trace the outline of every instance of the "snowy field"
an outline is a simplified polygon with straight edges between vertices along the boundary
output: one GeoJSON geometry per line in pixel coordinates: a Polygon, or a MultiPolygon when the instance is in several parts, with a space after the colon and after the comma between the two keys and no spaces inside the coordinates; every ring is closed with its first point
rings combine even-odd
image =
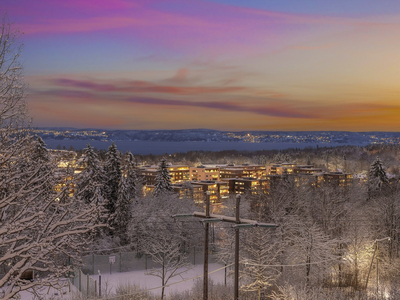
{"type": "MultiPolygon", "coordinates": [[[[145,270],[135,271],[120,273],[106,274],[102,274],[102,291],[106,290],[110,293],[114,293],[116,287],[125,284],[132,284],[139,285],[141,288],[151,290],[152,294],[159,295],[161,292],[161,279],[155,276],[147,275],[145,270]]],[[[190,290],[198,279],[202,279],[203,275],[203,265],[195,265],[194,267],[181,275],[183,277],[177,277],[171,278],[165,291],[166,295],[175,292],[181,292],[186,290],[190,290]]],[[[78,290],[72,285],[70,287],[66,287],[61,291],[46,288],[41,290],[41,299],[48,300],[53,300],[70,299],[72,294],[78,290]]],[[[223,284],[225,279],[225,273],[224,268],[221,264],[211,263],[209,265],[209,278],[215,283],[219,283],[223,284]]],[[[21,300],[29,300],[40,299],[27,292],[20,292],[21,300]]],[[[99,277],[98,275],[93,275],[92,278],[98,281],[99,277]]],[[[228,276],[228,284],[231,284],[228,276]]]]}
{"type": "MultiPolygon", "coordinates": [[[[107,289],[113,294],[116,287],[121,284],[135,284],[140,286],[141,288],[150,290],[157,295],[161,293],[161,279],[155,276],[147,275],[145,270],[137,271],[111,274],[102,274],[102,291],[107,285],[107,289]]],[[[191,289],[193,286],[196,280],[203,278],[203,265],[195,265],[193,268],[182,274],[182,278],[178,276],[170,279],[165,290],[166,295],[168,295],[172,292],[176,291],[179,292],[191,289]]],[[[216,283],[224,283],[224,279],[225,273],[224,268],[221,264],[211,263],[209,265],[209,278],[216,283]]],[[[92,278],[98,282],[99,276],[95,274],[92,278]]]]}

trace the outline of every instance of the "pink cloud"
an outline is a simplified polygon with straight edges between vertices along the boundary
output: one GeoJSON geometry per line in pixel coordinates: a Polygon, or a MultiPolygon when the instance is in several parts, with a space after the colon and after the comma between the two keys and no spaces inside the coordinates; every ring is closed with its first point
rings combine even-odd
{"type": "MultiPolygon", "coordinates": [[[[190,50],[201,53],[206,52],[210,55],[225,53],[253,54],[257,52],[270,50],[280,44],[290,43],[290,36],[295,36],[306,28],[308,32],[314,30],[320,30],[320,26],[309,27],[313,25],[329,26],[334,25],[357,26],[363,27],[370,26],[378,26],[376,22],[360,19],[298,14],[282,13],[265,10],[218,4],[196,0],[190,1],[176,0],[172,1],[120,0],[56,1],[45,0],[38,3],[25,0],[19,0],[20,5],[6,4],[6,8],[15,9],[15,13],[25,17],[17,22],[17,27],[27,35],[36,34],[47,34],[90,33],[96,31],[113,31],[113,37],[120,38],[125,42],[139,40],[143,44],[155,49],[160,45],[180,51],[190,50]]],[[[298,49],[315,49],[314,46],[300,45],[298,49]]]]}
{"type": "MultiPolygon", "coordinates": [[[[132,2],[118,1],[113,6],[113,1],[75,1],[71,2],[48,2],[50,8],[45,8],[45,12],[41,12],[41,7],[30,5],[32,9],[29,20],[17,22],[17,26],[26,34],[90,32],[102,30],[119,30],[116,35],[122,35],[125,40],[127,36],[133,37],[139,37],[144,41],[159,43],[173,47],[192,47],[196,44],[202,44],[203,47],[234,44],[237,49],[247,49],[249,43],[272,42],[279,37],[278,31],[285,25],[310,23],[308,21],[321,19],[310,15],[306,17],[292,14],[287,14],[243,8],[227,5],[221,5],[199,1],[191,2],[191,11],[167,10],[161,7],[158,2],[141,0],[132,2]]],[[[178,6],[188,4],[184,1],[173,1],[178,6]]]]}
{"type": "Polygon", "coordinates": [[[171,100],[163,99],[141,98],[127,98],[126,101],[146,105],[165,106],[188,107],[195,107],[216,110],[228,111],[235,112],[246,112],[277,117],[290,118],[315,118],[316,116],[310,113],[301,112],[300,110],[296,110],[284,104],[270,104],[263,106],[240,105],[235,103],[222,101],[206,101],[208,102],[194,101],[171,100]]]}
{"type": "MultiPolygon", "coordinates": [[[[219,94],[242,93],[250,95],[264,95],[273,98],[282,98],[286,95],[276,91],[264,89],[250,88],[242,86],[232,86],[228,85],[220,86],[185,86],[173,85],[159,84],[148,81],[141,81],[137,80],[129,81],[125,80],[117,81],[113,81],[110,83],[105,83],[88,80],[82,80],[62,78],[50,79],[51,83],[59,86],[84,89],[90,90],[94,92],[117,92],[142,94],[143,93],[157,93],[175,95],[188,95],[219,94]]],[[[168,78],[167,82],[176,83],[182,83],[186,77],[187,71],[178,71],[178,78],[173,77],[171,82],[168,78]]]]}
{"type": "Polygon", "coordinates": [[[140,1],[136,1],[114,0],[87,0],[83,1],[79,0],[57,1],[51,0],[52,3],[57,2],[62,6],[73,8],[79,7],[79,9],[85,9],[91,11],[95,10],[106,11],[124,9],[128,9],[137,8],[141,6],[140,1]]]}

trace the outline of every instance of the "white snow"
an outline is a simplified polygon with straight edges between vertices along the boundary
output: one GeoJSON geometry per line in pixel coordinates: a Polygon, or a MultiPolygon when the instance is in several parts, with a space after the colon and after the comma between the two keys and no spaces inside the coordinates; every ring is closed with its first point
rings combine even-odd
{"type": "MultiPolygon", "coordinates": [[[[135,284],[140,286],[141,288],[151,290],[151,292],[157,295],[161,293],[161,281],[158,277],[145,274],[147,270],[143,270],[139,271],[135,271],[109,274],[101,274],[102,278],[102,291],[106,287],[109,292],[114,293],[116,287],[125,284],[135,284]]],[[[191,289],[196,281],[203,278],[203,265],[197,265],[182,274],[182,278],[178,277],[171,278],[165,291],[166,295],[168,295],[173,292],[180,292],[191,289]]],[[[69,292],[69,287],[65,287],[61,292],[53,289],[43,288],[41,292],[42,299],[51,299],[53,300],[70,299],[72,293],[77,292],[76,288],[71,283],[69,292]]],[[[222,265],[215,263],[210,263],[208,267],[209,277],[214,283],[219,283],[223,284],[225,279],[225,273],[224,268],[222,265]]],[[[26,291],[20,293],[21,300],[30,300],[35,299],[33,295],[26,291]]],[[[98,282],[99,278],[99,275],[92,275],[90,277],[98,282]]],[[[231,281],[228,276],[227,280],[227,284],[231,284],[231,281]]]]}
{"type": "MultiPolygon", "coordinates": [[[[111,292],[120,284],[135,284],[145,289],[154,289],[151,291],[155,294],[161,293],[161,283],[161,279],[155,276],[146,275],[146,270],[139,271],[135,271],[111,274],[101,274],[102,278],[102,289],[107,285],[111,292]]],[[[175,291],[180,292],[186,290],[190,290],[193,286],[196,280],[203,278],[203,265],[195,265],[193,268],[182,274],[182,278],[178,277],[174,277],[170,279],[165,290],[166,295],[175,291]]],[[[225,272],[222,265],[214,263],[210,263],[208,268],[209,272],[209,278],[213,280],[216,283],[224,283],[225,272]]],[[[99,277],[98,275],[93,275],[92,278],[98,281],[99,277]]]]}

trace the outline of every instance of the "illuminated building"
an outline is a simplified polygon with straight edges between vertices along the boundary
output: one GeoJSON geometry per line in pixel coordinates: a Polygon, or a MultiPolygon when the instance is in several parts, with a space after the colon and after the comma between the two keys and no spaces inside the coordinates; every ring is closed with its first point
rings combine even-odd
{"type": "MultiPolygon", "coordinates": [[[[172,184],[177,183],[188,181],[189,181],[189,166],[181,165],[169,165],[168,168],[169,174],[171,177],[171,182],[172,184]]],[[[145,166],[140,168],[140,173],[143,177],[145,181],[146,185],[154,185],[158,170],[158,166],[145,166]]]]}
{"type": "Polygon", "coordinates": [[[322,173],[323,181],[324,183],[336,186],[345,187],[350,186],[353,182],[353,178],[352,174],[339,172],[331,172],[327,173],[322,173]]]}
{"type": "Polygon", "coordinates": [[[208,191],[210,192],[210,203],[215,204],[222,203],[225,199],[229,197],[229,187],[227,182],[215,181],[195,181],[191,182],[193,185],[197,185],[202,187],[202,194],[204,195],[205,192],[208,191]]]}
{"type": "Polygon", "coordinates": [[[232,178],[253,178],[260,179],[265,178],[266,173],[266,169],[264,165],[249,165],[243,164],[245,165],[231,165],[221,166],[220,169],[220,177],[221,179],[232,178]]]}
{"type": "Polygon", "coordinates": [[[190,167],[189,172],[189,179],[192,181],[206,181],[210,180],[215,181],[219,181],[220,179],[220,168],[218,167],[213,167],[199,166],[197,167],[190,167]]]}
{"type": "Polygon", "coordinates": [[[293,174],[298,175],[312,175],[320,173],[321,173],[324,171],[320,168],[316,168],[312,165],[296,165],[293,169],[293,174]]]}
{"type": "Polygon", "coordinates": [[[277,164],[272,164],[266,167],[266,175],[281,175],[285,172],[283,171],[286,170],[287,174],[293,174],[295,168],[297,164],[293,163],[275,163],[277,164]]]}

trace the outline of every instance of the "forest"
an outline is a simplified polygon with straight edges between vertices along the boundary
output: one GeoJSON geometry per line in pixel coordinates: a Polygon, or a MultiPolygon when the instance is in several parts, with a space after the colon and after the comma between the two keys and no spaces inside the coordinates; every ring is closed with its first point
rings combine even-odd
{"type": "MultiPolygon", "coordinates": [[[[241,217],[278,225],[277,229],[254,228],[242,229],[240,239],[240,287],[241,299],[395,299],[399,296],[397,288],[398,273],[400,210],[399,203],[398,146],[372,145],[365,147],[349,147],[275,151],[252,153],[234,151],[177,153],[168,157],[147,156],[133,157],[130,153],[122,155],[120,167],[133,188],[128,194],[134,201],[127,201],[124,210],[116,207],[115,216],[130,212],[129,223],[120,222],[126,217],[118,217],[120,221],[114,223],[113,228],[121,228],[120,233],[112,236],[103,235],[102,242],[107,241],[107,248],[124,245],[127,249],[152,255],[171,251],[171,241],[176,245],[177,261],[181,262],[193,245],[202,246],[203,238],[203,227],[194,220],[177,221],[171,219],[170,215],[204,210],[204,203],[196,207],[192,199],[180,199],[172,192],[165,161],[177,164],[195,164],[205,162],[266,164],[287,161],[318,166],[328,171],[340,170],[354,174],[353,183],[345,188],[327,183],[317,187],[306,180],[298,181],[295,176],[286,175],[268,190],[250,191],[243,196],[240,209],[241,217]],[[141,181],[134,165],[158,161],[159,173],[154,194],[143,196],[140,192],[141,181]]],[[[234,230],[225,224],[215,224],[212,248],[224,264],[233,263],[234,230]]],[[[231,216],[235,215],[235,194],[228,201],[215,209],[231,216]]],[[[97,151],[99,157],[104,157],[104,167],[109,163],[111,146],[108,151],[97,151]]],[[[120,198],[126,192],[126,188],[119,190],[120,198]]],[[[88,148],[84,150],[84,157],[89,157],[88,148]]],[[[86,178],[96,178],[91,175],[86,178]]]]}

